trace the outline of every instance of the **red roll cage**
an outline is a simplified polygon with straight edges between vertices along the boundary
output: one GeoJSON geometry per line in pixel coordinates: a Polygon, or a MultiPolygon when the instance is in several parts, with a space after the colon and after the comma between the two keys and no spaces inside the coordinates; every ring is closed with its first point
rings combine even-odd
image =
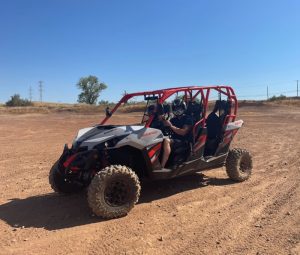
{"type": "MultiPolygon", "coordinates": [[[[122,103],[125,103],[132,98],[138,96],[158,96],[157,102],[162,104],[171,96],[176,93],[184,92],[185,96],[185,100],[191,100],[191,101],[195,100],[198,95],[201,94],[201,101],[203,105],[203,118],[198,122],[194,125],[194,129],[200,125],[204,126],[210,91],[214,90],[226,96],[227,96],[227,100],[231,102],[231,107],[227,116],[224,121],[226,124],[231,121],[235,121],[236,116],[237,112],[237,99],[233,89],[229,86],[223,85],[218,86],[193,86],[172,88],[150,91],[125,94],[112,110],[110,116],[107,116],[102,120],[101,125],[104,125],[108,119],[109,119],[122,103]]],[[[144,126],[149,127],[153,119],[150,117],[144,126]]]]}

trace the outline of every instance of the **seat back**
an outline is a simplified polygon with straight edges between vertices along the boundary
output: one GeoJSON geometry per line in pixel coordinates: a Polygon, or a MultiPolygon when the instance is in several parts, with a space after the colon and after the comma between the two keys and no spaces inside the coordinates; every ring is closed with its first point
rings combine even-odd
{"type": "Polygon", "coordinates": [[[187,106],[186,114],[190,116],[192,116],[191,117],[193,121],[193,125],[195,124],[201,119],[203,110],[203,105],[201,103],[195,102],[190,101],[187,106]]]}
{"type": "Polygon", "coordinates": [[[220,117],[223,125],[228,123],[225,123],[229,121],[228,117],[230,116],[230,115],[232,104],[233,103],[229,100],[225,101],[224,99],[221,106],[223,107],[224,112],[220,117]]]}

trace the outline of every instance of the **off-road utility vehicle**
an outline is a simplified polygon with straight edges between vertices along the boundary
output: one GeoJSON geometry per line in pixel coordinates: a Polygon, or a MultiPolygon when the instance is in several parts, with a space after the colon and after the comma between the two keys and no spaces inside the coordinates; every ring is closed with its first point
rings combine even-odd
{"type": "Polygon", "coordinates": [[[196,86],[174,88],[129,94],[124,95],[112,110],[106,109],[106,116],[100,124],[92,127],[80,129],[70,149],[66,144],[60,159],[53,165],[49,175],[49,181],[54,191],[61,193],[73,193],[88,187],[88,203],[94,214],[106,218],[113,218],[126,215],[138,201],[141,189],[140,180],[168,179],[204,170],[226,166],[226,171],[230,179],[240,182],[249,178],[252,170],[252,159],[250,153],[243,149],[229,149],[232,139],[243,124],[242,120],[236,120],[238,104],[235,94],[231,86],[208,86],[204,87],[196,86]],[[168,118],[172,115],[169,102],[170,98],[175,97],[182,93],[181,99],[185,101],[187,108],[185,114],[190,116],[193,121],[193,127],[185,146],[179,147],[172,151],[165,168],[162,168],[160,163],[163,152],[163,141],[166,136],[172,137],[171,130],[158,128],[156,116],[159,112],[168,118]],[[143,96],[145,101],[145,109],[141,123],[134,125],[104,125],[114,114],[117,109],[131,99],[138,96],[143,96]],[[211,93],[217,93],[219,98],[215,102],[213,121],[209,120],[208,109],[213,106],[210,99],[211,93]],[[225,100],[220,99],[225,96],[225,100]]]}

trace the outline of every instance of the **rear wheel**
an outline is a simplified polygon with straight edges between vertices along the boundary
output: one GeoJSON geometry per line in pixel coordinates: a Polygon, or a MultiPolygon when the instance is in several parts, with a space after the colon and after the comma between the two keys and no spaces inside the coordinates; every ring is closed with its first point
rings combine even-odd
{"type": "Polygon", "coordinates": [[[226,171],[229,178],[235,181],[241,182],[247,180],[250,176],[252,172],[252,157],[250,153],[247,150],[243,149],[233,148],[235,149],[230,150],[228,156],[226,160],[226,171]]]}
{"type": "Polygon", "coordinates": [[[61,173],[59,169],[58,162],[56,162],[52,167],[49,174],[49,182],[51,186],[51,187],[55,192],[67,194],[74,193],[79,191],[83,189],[83,186],[82,186],[78,184],[72,183],[66,180],[66,179],[61,173]]]}
{"type": "Polygon", "coordinates": [[[129,167],[118,165],[112,165],[105,168],[95,175],[88,189],[88,201],[89,205],[94,213],[98,216],[105,218],[115,218],[127,215],[137,202],[139,198],[141,189],[139,180],[136,174],[129,167]]]}

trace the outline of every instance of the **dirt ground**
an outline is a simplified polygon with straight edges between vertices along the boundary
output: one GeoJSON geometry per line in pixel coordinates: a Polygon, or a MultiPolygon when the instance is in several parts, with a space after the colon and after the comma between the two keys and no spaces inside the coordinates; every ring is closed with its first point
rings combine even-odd
{"type": "MultiPolygon", "coordinates": [[[[245,147],[253,154],[254,166],[252,178],[244,183],[233,183],[227,177],[223,167],[214,170],[172,180],[144,184],[140,201],[127,217],[111,220],[103,220],[92,215],[87,205],[85,194],[62,196],[53,193],[48,183],[48,171],[59,156],[65,142],[71,142],[78,129],[97,123],[100,119],[98,115],[79,115],[63,113],[59,114],[0,115],[0,254],[166,254],[300,254],[300,108],[275,107],[241,107],[239,117],[245,121],[244,127],[239,131],[232,147],[245,147]]],[[[135,115],[118,116],[124,121],[135,121],[135,115]]]]}

